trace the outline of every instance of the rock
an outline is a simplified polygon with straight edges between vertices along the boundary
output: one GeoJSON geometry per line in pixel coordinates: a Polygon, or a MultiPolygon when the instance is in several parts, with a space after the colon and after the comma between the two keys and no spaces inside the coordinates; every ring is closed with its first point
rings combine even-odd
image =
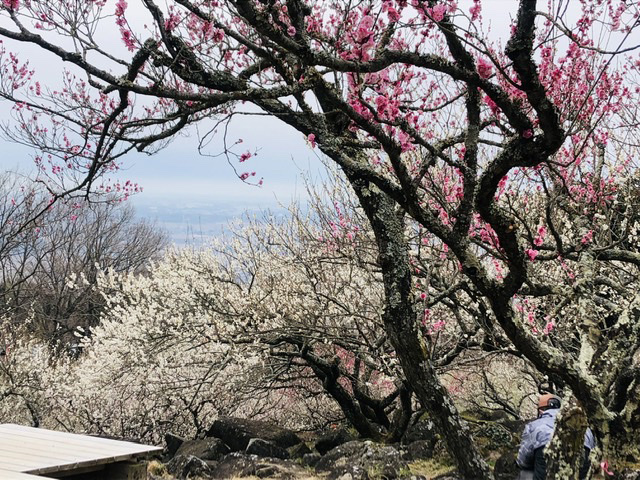
{"type": "Polygon", "coordinates": [[[309,478],[309,472],[299,465],[289,460],[284,460],[272,458],[266,459],[260,458],[255,455],[251,455],[244,453],[234,452],[227,455],[211,469],[211,478],[218,479],[238,478],[255,476],[261,478],[276,478],[283,480],[305,478],[309,478]]]}
{"type": "Polygon", "coordinates": [[[311,449],[306,445],[307,444],[303,442],[288,449],[289,454],[289,458],[296,459],[304,458],[302,456],[312,453],[311,449]]]}
{"type": "Polygon", "coordinates": [[[244,451],[252,438],[260,438],[271,442],[282,448],[286,449],[302,442],[302,441],[293,431],[276,426],[267,422],[229,417],[219,417],[212,425],[206,434],[207,437],[216,437],[224,441],[225,444],[229,446],[232,451],[244,451]]]}
{"type": "Polygon", "coordinates": [[[326,453],[315,466],[316,470],[321,471],[328,471],[335,463],[346,463],[345,459],[362,456],[366,448],[365,442],[359,441],[351,441],[336,447],[329,452],[326,453]]]}
{"type": "Polygon", "coordinates": [[[350,441],[355,440],[355,437],[351,434],[345,429],[340,429],[333,431],[319,437],[315,444],[315,448],[321,455],[325,455],[329,451],[334,448],[350,441]]]}
{"type": "Polygon", "coordinates": [[[257,469],[256,468],[255,475],[259,478],[267,478],[276,476],[279,472],[279,470],[276,466],[272,465],[264,465],[257,469]]]}
{"type": "Polygon", "coordinates": [[[217,461],[230,452],[229,447],[221,440],[217,438],[203,438],[184,442],[177,450],[176,455],[190,456],[194,456],[203,460],[217,461]]]}
{"type": "Polygon", "coordinates": [[[438,439],[438,437],[435,431],[435,426],[431,420],[422,420],[409,427],[409,428],[402,438],[402,444],[410,444],[416,441],[423,441],[430,442],[434,446],[438,439]]]}
{"type": "Polygon", "coordinates": [[[350,441],[333,449],[321,458],[315,466],[316,471],[326,473],[329,480],[336,480],[349,474],[353,480],[367,480],[371,478],[386,479],[397,479],[401,471],[406,471],[408,467],[407,462],[403,458],[405,453],[392,446],[375,444],[369,441],[350,441]]]}
{"type": "Polygon", "coordinates": [[[432,458],[434,453],[435,447],[435,442],[427,440],[417,440],[407,445],[407,459],[411,461],[418,460],[423,460],[432,458]]]}
{"type": "Polygon", "coordinates": [[[259,457],[266,457],[284,459],[289,459],[289,454],[286,450],[271,442],[258,438],[252,438],[249,442],[244,453],[256,455],[259,457]]]}
{"type": "Polygon", "coordinates": [[[622,480],[640,480],[640,470],[633,470],[625,469],[624,471],[619,474],[619,478],[622,480]]]}
{"type": "Polygon", "coordinates": [[[166,446],[165,453],[168,458],[172,458],[176,453],[179,448],[185,441],[185,439],[172,433],[168,432],[164,436],[166,446]]]}
{"type": "Polygon", "coordinates": [[[211,475],[215,478],[245,477],[254,475],[257,468],[256,464],[257,464],[259,460],[257,456],[251,455],[247,455],[243,453],[234,452],[227,455],[220,460],[217,465],[212,468],[211,475]]]}
{"type": "Polygon", "coordinates": [[[313,453],[304,454],[301,459],[302,464],[307,466],[314,467],[319,461],[322,457],[319,453],[315,453],[311,452],[313,453]]]}
{"type": "Polygon", "coordinates": [[[205,477],[205,478],[211,475],[211,468],[205,461],[193,456],[189,456],[177,455],[167,465],[167,471],[173,475],[179,480],[183,480],[188,478],[205,477]]]}

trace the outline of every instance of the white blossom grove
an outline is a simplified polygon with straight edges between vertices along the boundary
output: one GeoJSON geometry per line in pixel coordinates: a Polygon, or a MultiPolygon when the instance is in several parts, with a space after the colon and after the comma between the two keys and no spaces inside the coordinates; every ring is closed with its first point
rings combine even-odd
{"type": "MultiPolygon", "coordinates": [[[[636,219],[638,71],[638,4],[616,0],[556,2],[519,1],[510,29],[497,38],[489,32],[493,13],[481,2],[380,0],[307,2],[302,0],[142,1],[137,13],[145,17],[146,26],[138,25],[127,2],[86,1],[70,2],[5,0],[0,36],[37,47],[72,65],[61,89],[48,89],[24,61],[3,49],[1,95],[14,104],[14,120],[5,135],[38,148],[37,163],[56,198],[96,190],[118,190],[125,196],[139,189],[134,182],[110,185],[103,180],[133,150],[154,151],[191,124],[199,123],[206,133],[198,147],[202,149],[218,127],[243,112],[242,101],[297,129],[312,146],[341,168],[352,186],[373,230],[384,289],[383,327],[420,404],[430,412],[464,479],[492,477],[467,428],[437,376],[436,362],[419,320],[426,309],[416,301],[416,268],[429,273],[444,260],[460,270],[451,290],[438,287],[443,302],[456,305],[455,295],[466,297],[462,310],[489,337],[522,356],[576,398],[600,441],[600,455],[613,464],[638,456],[638,356],[640,325],[634,287],[638,264],[636,219]],[[418,224],[408,230],[424,236],[425,244],[438,251],[422,269],[411,263],[406,214],[418,224]],[[105,24],[119,31],[123,52],[111,52],[94,33],[105,24]]],[[[251,152],[230,138],[225,153],[243,181],[255,181],[251,152]]],[[[551,451],[557,472],[576,459],[575,452],[551,451]]]]}
{"type": "MultiPolygon", "coordinates": [[[[316,367],[335,357],[341,367],[364,376],[360,389],[373,397],[394,392],[399,370],[380,329],[381,284],[372,271],[376,259],[362,257],[360,266],[353,264],[338,251],[339,237],[330,242],[321,239],[324,234],[332,235],[332,229],[324,231],[292,220],[284,224],[253,224],[201,251],[187,249],[169,252],[145,274],[121,274],[111,270],[99,274],[97,290],[105,297],[106,309],[100,322],[82,342],[84,353],[74,362],[56,359],[43,342],[37,344],[46,360],[30,358],[31,346],[12,341],[3,379],[10,386],[10,377],[21,378],[30,370],[46,377],[35,385],[49,384],[50,395],[40,394],[36,385],[22,387],[23,408],[14,408],[14,403],[5,403],[7,417],[24,418],[26,405],[35,405],[37,423],[56,424],[129,437],[158,439],[168,430],[193,434],[205,432],[217,414],[282,413],[282,421],[296,426],[323,425],[344,417],[322,397],[323,386],[304,359],[317,357],[316,367]],[[300,241],[300,235],[313,235],[315,242],[306,244],[300,241]],[[277,404],[286,402],[286,409],[275,408],[277,404]]],[[[82,277],[69,278],[69,288],[86,288],[82,277]]],[[[344,372],[337,388],[350,390],[344,372]]]]}
{"type": "Polygon", "coordinates": [[[0,227],[2,234],[0,242],[0,315],[8,318],[3,328],[10,332],[13,328],[23,332],[26,323],[32,333],[64,349],[73,343],[72,330],[78,325],[86,327],[96,323],[102,304],[99,296],[92,293],[96,270],[100,268],[112,268],[118,271],[131,271],[144,269],[146,263],[160,252],[166,242],[165,236],[150,223],[135,218],[133,209],[126,203],[95,203],[82,200],[64,201],[53,208],[48,208],[50,196],[42,185],[35,184],[13,172],[0,174],[0,227]],[[90,281],[82,288],[68,289],[66,278],[81,273],[90,281]]]}
{"type": "MultiPolygon", "coordinates": [[[[76,360],[60,356],[45,342],[19,340],[19,335],[10,341],[2,378],[6,393],[15,400],[3,403],[4,417],[38,424],[160,442],[167,431],[192,435],[203,434],[217,415],[262,415],[296,428],[322,427],[346,418],[363,436],[397,441],[415,416],[420,415],[381,325],[384,297],[372,234],[344,185],[337,182],[324,191],[310,190],[313,208],[304,213],[295,205],[290,208],[287,221],[266,217],[245,222],[206,249],[171,250],[145,273],[101,271],[95,290],[104,297],[106,305],[100,323],[88,331],[78,328],[82,352],[76,360]]],[[[456,367],[456,356],[465,351],[467,360],[483,346],[494,356],[502,352],[496,340],[486,339],[467,313],[454,315],[446,302],[427,300],[427,291],[435,298],[451,269],[441,267],[429,275],[434,287],[424,288],[425,272],[417,267],[415,303],[428,306],[420,317],[424,336],[437,354],[433,359],[443,372],[456,367]]],[[[415,245],[414,265],[432,264],[424,255],[435,255],[418,236],[415,245]]],[[[84,290],[89,284],[82,275],[68,278],[68,288],[84,290]]]]}

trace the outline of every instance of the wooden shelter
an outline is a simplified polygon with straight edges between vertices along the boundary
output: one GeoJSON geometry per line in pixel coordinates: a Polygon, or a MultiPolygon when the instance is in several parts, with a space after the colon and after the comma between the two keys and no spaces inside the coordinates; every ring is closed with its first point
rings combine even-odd
{"type": "Polygon", "coordinates": [[[72,480],[144,480],[146,476],[146,460],[152,455],[161,452],[161,448],[128,442],[17,425],[13,424],[2,424],[0,428],[0,480],[34,480],[38,478],[65,478],[72,480]]]}

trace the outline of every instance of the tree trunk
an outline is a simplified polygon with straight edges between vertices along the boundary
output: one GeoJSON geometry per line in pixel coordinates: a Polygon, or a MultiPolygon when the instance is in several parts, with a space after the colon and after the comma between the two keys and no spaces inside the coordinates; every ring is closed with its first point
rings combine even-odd
{"type": "Polygon", "coordinates": [[[547,480],[579,480],[579,474],[584,458],[584,439],[587,426],[587,419],[582,409],[578,407],[571,407],[567,410],[562,410],[556,420],[553,438],[545,450],[545,455],[547,466],[547,480]]]}
{"type": "Polygon", "coordinates": [[[386,305],[383,317],[386,331],[395,350],[406,377],[423,407],[429,411],[435,424],[458,468],[460,476],[465,479],[481,480],[493,478],[489,468],[475,445],[468,425],[461,419],[457,410],[446,390],[439,380],[431,363],[428,349],[419,332],[411,285],[411,270],[404,228],[404,214],[396,211],[394,202],[369,182],[356,178],[346,172],[366,213],[376,237],[385,290],[386,305]]]}
{"type": "MultiPolygon", "coordinates": [[[[602,441],[602,460],[607,462],[614,471],[619,470],[624,464],[640,464],[640,391],[639,378],[634,378],[624,392],[623,408],[619,405],[612,405],[615,415],[613,419],[608,422],[602,441]]],[[[633,377],[640,377],[640,373],[635,373],[633,377]]]]}

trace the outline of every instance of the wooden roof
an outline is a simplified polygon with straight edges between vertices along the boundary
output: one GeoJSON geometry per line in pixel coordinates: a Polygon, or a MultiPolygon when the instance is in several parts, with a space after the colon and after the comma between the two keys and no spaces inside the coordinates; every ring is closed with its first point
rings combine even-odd
{"type": "Polygon", "coordinates": [[[6,470],[0,469],[0,478],[3,480],[36,480],[38,479],[43,480],[45,477],[28,474],[6,470]]]}
{"type": "Polygon", "coordinates": [[[56,472],[65,472],[143,457],[162,450],[161,448],[128,442],[17,425],[13,424],[2,424],[0,428],[0,478],[5,479],[26,480],[35,478],[31,476],[5,477],[3,470],[41,475],[56,472]]]}

